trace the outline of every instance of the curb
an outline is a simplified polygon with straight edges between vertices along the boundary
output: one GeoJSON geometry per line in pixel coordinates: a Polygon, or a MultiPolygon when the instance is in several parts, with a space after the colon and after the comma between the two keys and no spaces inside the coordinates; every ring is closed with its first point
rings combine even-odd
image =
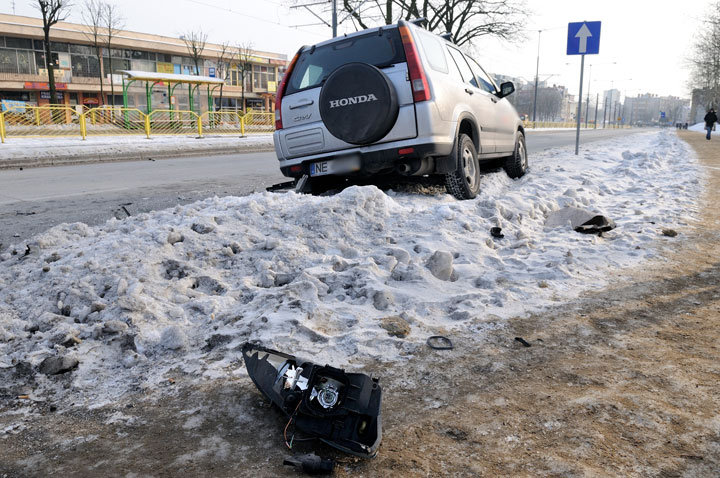
{"type": "Polygon", "coordinates": [[[207,155],[225,155],[264,152],[274,152],[273,144],[239,147],[211,147],[186,150],[173,150],[139,151],[123,153],[100,154],[94,153],[79,153],[59,154],[55,156],[45,158],[29,157],[16,157],[5,159],[0,159],[0,170],[23,168],[43,167],[125,161],[139,161],[153,159],[167,159],[179,157],[187,157],[207,155]]]}

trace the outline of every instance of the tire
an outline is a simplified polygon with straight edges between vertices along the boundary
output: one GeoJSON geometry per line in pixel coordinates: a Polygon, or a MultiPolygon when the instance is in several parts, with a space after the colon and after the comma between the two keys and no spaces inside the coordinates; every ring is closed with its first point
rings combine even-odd
{"type": "Polygon", "coordinates": [[[445,175],[445,184],[447,192],[460,200],[474,199],[480,191],[480,168],[476,150],[474,144],[468,135],[462,134],[458,138],[455,149],[452,153],[454,157],[456,166],[455,170],[445,175]]]}
{"type": "Polygon", "coordinates": [[[516,141],[515,149],[512,155],[504,159],[503,168],[510,178],[520,178],[528,171],[528,160],[524,134],[520,132],[516,141]]]}
{"type": "Polygon", "coordinates": [[[339,67],[330,74],[321,90],[319,100],[319,110],[321,118],[329,133],[347,143],[358,145],[373,144],[387,135],[395,124],[399,114],[399,102],[396,90],[392,82],[383,71],[371,65],[362,63],[350,63],[339,67]]]}

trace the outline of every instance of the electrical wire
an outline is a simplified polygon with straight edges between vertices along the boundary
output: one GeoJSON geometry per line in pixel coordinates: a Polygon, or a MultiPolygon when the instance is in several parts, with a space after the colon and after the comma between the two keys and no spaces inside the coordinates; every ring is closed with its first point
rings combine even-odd
{"type": "MultiPolygon", "coordinates": [[[[292,449],[292,438],[290,443],[288,443],[287,435],[287,431],[294,418],[297,411],[302,402],[301,398],[295,409],[291,415],[289,420],[285,427],[283,432],[285,443],[288,448],[288,449],[292,449]]],[[[294,438],[294,433],[293,435],[293,440],[294,438]]]]}
{"type": "MultiPolygon", "coordinates": [[[[244,13],[228,8],[198,0],[184,0],[187,2],[228,12],[241,16],[249,18],[254,20],[272,24],[293,30],[298,31],[317,36],[325,37],[325,35],[310,31],[292,27],[278,22],[255,16],[244,13]]],[[[275,3],[274,1],[269,3],[275,3]]],[[[279,4],[275,5],[283,6],[279,4]]]]}

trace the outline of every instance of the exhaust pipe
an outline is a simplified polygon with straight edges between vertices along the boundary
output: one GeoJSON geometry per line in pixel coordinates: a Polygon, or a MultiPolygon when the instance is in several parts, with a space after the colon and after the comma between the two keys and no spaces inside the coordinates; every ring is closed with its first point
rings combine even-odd
{"type": "Polygon", "coordinates": [[[400,163],[397,167],[398,172],[402,174],[409,174],[411,170],[411,168],[409,164],[407,163],[400,163]]]}

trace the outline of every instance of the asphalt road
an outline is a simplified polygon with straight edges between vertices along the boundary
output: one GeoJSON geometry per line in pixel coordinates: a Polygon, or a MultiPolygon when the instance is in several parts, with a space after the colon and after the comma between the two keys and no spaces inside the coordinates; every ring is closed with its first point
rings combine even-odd
{"type": "MultiPolygon", "coordinates": [[[[134,161],[0,171],[0,252],[13,244],[19,244],[31,236],[63,222],[82,222],[92,225],[102,223],[114,216],[119,218],[188,203],[213,196],[242,195],[264,190],[267,186],[288,180],[279,173],[274,153],[249,153],[245,154],[178,158],[153,161],[134,161]]],[[[574,146],[575,131],[539,131],[529,133],[527,139],[528,152],[532,153],[554,148],[574,146]]],[[[587,143],[630,133],[634,130],[598,130],[582,132],[582,141],[587,143]]]]}

